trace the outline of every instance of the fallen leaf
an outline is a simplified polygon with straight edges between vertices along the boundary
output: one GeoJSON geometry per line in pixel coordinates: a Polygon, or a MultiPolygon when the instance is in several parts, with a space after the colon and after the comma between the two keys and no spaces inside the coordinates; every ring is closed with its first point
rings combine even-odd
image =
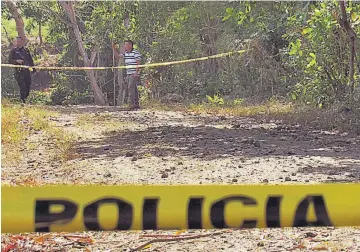
{"type": "Polygon", "coordinates": [[[324,246],[319,246],[321,247],[315,247],[311,249],[314,251],[321,251],[328,250],[328,248],[324,246]]]}
{"type": "Polygon", "coordinates": [[[143,249],[147,249],[151,247],[151,244],[148,244],[148,245],[143,248],[143,249]]]}
{"type": "Polygon", "coordinates": [[[36,243],[40,243],[40,244],[44,243],[45,239],[46,241],[47,239],[52,237],[52,236],[51,234],[48,234],[38,237],[34,240],[36,243]]]}
{"type": "Polygon", "coordinates": [[[180,235],[180,234],[185,232],[188,230],[184,229],[181,229],[183,230],[179,230],[174,234],[176,235],[180,235]]]}

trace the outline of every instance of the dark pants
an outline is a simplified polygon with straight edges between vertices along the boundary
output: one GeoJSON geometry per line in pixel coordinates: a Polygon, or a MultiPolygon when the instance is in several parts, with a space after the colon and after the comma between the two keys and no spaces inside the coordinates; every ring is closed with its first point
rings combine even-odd
{"type": "Polygon", "coordinates": [[[15,71],[14,76],[19,86],[20,90],[20,98],[24,103],[25,101],[25,99],[29,96],[31,84],[31,78],[30,71],[27,69],[23,69],[19,70],[16,70],[16,73],[15,71]]]}
{"type": "Polygon", "coordinates": [[[132,75],[128,75],[126,78],[126,82],[128,87],[128,91],[130,107],[133,108],[138,108],[140,107],[139,102],[139,95],[137,85],[138,87],[139,80],[139,76],[136,77],[132,75]]]}

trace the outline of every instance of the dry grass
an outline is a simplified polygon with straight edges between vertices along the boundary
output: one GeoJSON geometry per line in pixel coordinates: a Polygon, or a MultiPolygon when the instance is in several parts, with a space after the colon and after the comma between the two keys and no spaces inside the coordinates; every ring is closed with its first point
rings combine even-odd
{"type": "Polygon", "coordinates": [[[27,141],[28,137],[36,131],[41,131],[47,134],[50,142],[54,142],[55,144],[56,155],[55,156],[61,160],[65,160],[73,154],[71,150],[74,144],[75,140],[73,136],[68,134],[63,130],[56,127],[51,123],[49,119],[57,115],[57,114],[39,106],[22,106],[18,104],[12,104],[6,100],[2,102],[2,119],[1,123],[2,137],[2,161],[4,166],[13,166],[19,164],[23,158],[23,154],[22,147],[30,151],[36,149],[36,144],[32,142],[27,141]]]}
{"type": "Polygon", "coordinates": [[[344,105],[335,104],[331,108],[321,109],[299,104],[295,105],[290,103],[283,103],[276,101],[270,101],[266,103],[257,105],[247,105],[243,104],[239,105],[220,105],[205,103],[185,105],[166,105],[159,103],[153,103],[148,105],[147,108],[151,110],[162,110],[167,111],[171,110],[175,111],[192,112],[198,114],[208,114],[234,116],[249,117],[257,117],[265,119],[278,119],[290,124],[298,124],[307,127],[328,130],[334,130],[352,132],[360,135],[360,108],[358,106],[353,106],[350,111],[344,109],[344,105]]]}
{"type": "Polygon", "coordinates": [[[254,105],[247,105],[243,104],[239,105],[219,105],[207,103],[201,103],[186,105],[167,105],[159,103],[152,103],[145,107],[151,109],[162,110],[167,111],[172,110],[179,111],[192,112],[198,114],[214,114],[218,115],[239,116],[245,116],[268,115],[283,114],[287,114],[292,112],[294,108],[292,104],[286,104],[275,101],[270,101],[264,104],[254,105]]]}
{"type": "Polygon", "coordinates": [[[116,119],[112,114],[105,113],[103,114],[98,114],[92,115],[88,114],[80,115],[76,123],[76,126],[84,130],[98,130],[100,134],[107,133],[113,131],[121,130],[135,126],[135,123],[127,122],[122,122],[116,119]]]}

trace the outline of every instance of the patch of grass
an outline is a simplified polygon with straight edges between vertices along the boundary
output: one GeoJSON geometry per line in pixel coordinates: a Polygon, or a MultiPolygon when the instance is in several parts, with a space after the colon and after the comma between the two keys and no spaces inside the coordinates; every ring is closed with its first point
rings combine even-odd
{"type": "Polygon", "coordinates": [[[127,128],[133,126],[134,124],[130,122],[122,122],[115,119],[112,114],[104,113],[105,114],[100,114],[90,115],[88,114],[80,115],[76,123],[76,126],[83,129],[93,129],[94,127],[99,130],[103,133],[107,133],[121,129],[127,128]]]}
{"type": "Polygon", "coordinates": [[[159,103],[153,103],[148,105],[147,108],[151,109],[155,109],[167,111],[172,110],[179,111],[192,112],[198,114],[211,114],[218,115],[241,116],[247,116],[266,115],[283,114],[287,114],[293,111],[293,106],[290,104],[286,104],[282,103],[273,100],[266,103],[258,105],[247,105],[241,102],[227,103],[223,104],[202,102],[204,103],[195,103],[188,105],[167,105],[159,103]]]}
{"type": "Polygon", "coordinates": [[[26,133],[28,132],[23,132],[23,125],[20,123],[21,119],[21,112],[18,108],[9,106],[7,105],[2,105],[1,118],[1,126],[2,138],[1,140],[2,144],[19,144],[24,138],[27,134],[26,133]]]}
{"type": "Polygon", "coordinates": [[[67,133],[65,130],[57,127],[51,127],[47,129],[47,131],[52,141],[54,141],[56,148],[55,150],[56,154],[55,158],[61,161],[67,161],[77,156],[76,152],[74,152],[74,147],[76,143],[75,135],[67,133]]]}
{"type": "Polygon", "coordinates": [[[22,160],[23,154],[21,151],[21,146],[26,146],[30,151],[36,148],[36,144],[26,142],[25,139],[35,131],[42,131],[47,133],[51,141],[54,141],[56,148],[55,148],[57,156],[62,160],[67,160],[73,156],[72,149],[75,142],[75,137],[67,133],[62,129],[56,127],[48,120],[52,116],[56,116],[56,113],[49,111],[42,107],[32,106],[22,106],[18,104],[13,104],[5,100],[2,104],[2,123],[1,121],[3,155],[2,160],[4,165],[16,165],[22,160]]]}

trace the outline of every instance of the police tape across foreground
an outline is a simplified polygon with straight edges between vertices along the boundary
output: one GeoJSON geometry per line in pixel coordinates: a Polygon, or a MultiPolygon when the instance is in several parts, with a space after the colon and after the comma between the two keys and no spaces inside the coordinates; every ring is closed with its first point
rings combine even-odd
{"type": "Polygon", "coordinates": [[[205,229],[219,228],[265,228],[288,227],[317,226],[360,226],[360,184],[320,184],[316,185],[200,185],[196,186],[188,185],[145,185],[97,186],[93,185],[85,186],[58,186],[26,187],[20,186],[12,187],[2,186],[2,232],[7,233],[34,232],[69,232],[90,230],[94,231],[107,230],[205,229]]]}

